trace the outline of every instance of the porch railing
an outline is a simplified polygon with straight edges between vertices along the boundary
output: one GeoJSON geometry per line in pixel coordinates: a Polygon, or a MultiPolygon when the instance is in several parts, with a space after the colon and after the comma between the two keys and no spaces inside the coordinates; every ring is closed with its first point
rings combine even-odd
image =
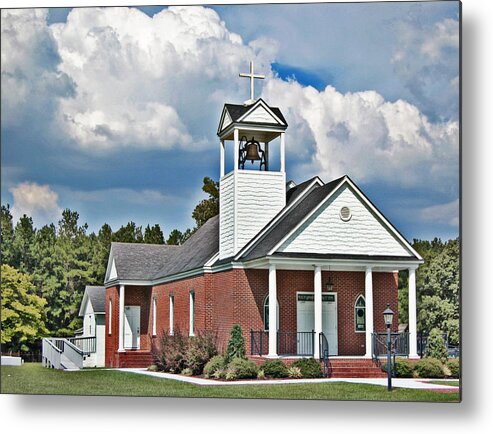
{"type": "MultiPolygon", "coordinates": [[[[313,356],[315,333],[314,331],[308,332],[291,332],[277,331],[277,354],[287,356],[291,355],[302,356],[313,356]]],[[[251,330],[250,335],[250,351],[251,355],[260,355],[260,356],[268,354],[269,338],[269,331],[257,331],[251,330]]]]}
{"type": "Polygon", "coordinates": [[[83,355],[89,355],[96,352],[96,338],[95,336],[85,337],[80,337],[76,336],[76,337],[67,338],[67,340],[73,344],[83,352],[83,355]]]}
{"type": "Polygon", "coordinates": [[[324,333],[322,332],[320,333],[319,334],[319,358],[322,362],[323,370],[323,376],[325,377],[329,377],[330,375],[329,348],[329,344],[327,339],[324,333]]]}
{"type": "MultiPolygon", "coordinates": [[[[391,333],[391,350],[393,355],[407,357],[409,354],[409,333],[391,333]]],[[[374,358],[382,357],[387,355],[387,332],[379,332],[377,333],[372,333],[372,353],[374,358]]]]}

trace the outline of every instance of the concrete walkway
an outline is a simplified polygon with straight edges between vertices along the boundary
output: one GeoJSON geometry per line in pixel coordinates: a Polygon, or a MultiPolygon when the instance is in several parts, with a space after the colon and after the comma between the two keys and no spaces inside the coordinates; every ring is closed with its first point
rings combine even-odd
{"type": "MultiPolygon", "coordinates": [[[[326,383],[341,382],[387,386],[387,378],[328,378],[306,379],[290,379],[268,380],[252,380],[224,381],[186,376],[175,374],[149,371],[144,368],[117,368],[118,371],[133,373],[157,378],[175,380],[203,386],[224,386],[247,385],[267,385],[290,384],[326,383]]],[[[421,379],[393,378],[392,383],[393,387],[401,388],[434,390],[447,391],[459,391],[459,387],[443,385],[431,384],[429,379],[421,379]]]]}

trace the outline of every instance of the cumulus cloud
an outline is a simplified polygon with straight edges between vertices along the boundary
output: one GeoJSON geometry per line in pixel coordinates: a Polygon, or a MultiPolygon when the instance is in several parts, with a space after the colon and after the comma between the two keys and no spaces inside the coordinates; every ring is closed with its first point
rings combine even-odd
{"type": "Polygon", "coordinates": [[[397,28],[397,35],[398,47],[391,60],[396,72],[412,95],[416,104],[429,116],[445,119],[458,119],[459,89],[459,21],[448,18],[430,25],[424,25],[417,20],[401,22],[397,28]]]}
{"type": "Polygon", "coordinates": [[[14,221],[17,221],[24,214],[33,218],[34,223],[38,227],[52,222],[56,222],[61,216],[62,210],[58,203],[58,194],[52,190],[48,185],[40,185],[35,183],[23,182],[9,189],[13,196],[13,205],[11,210],[14,221]]]}
{"type": "Polygon", "coordinates": [[[424,208],[420,211],[419,216],[421,220],[427,223],[435,223],[444,224],[455,227],[459,227],[459,199],[443,204],[436,205],[424,208]]]}
{"type": "Polygon", "coordinates": [[[176,147],[187,149],[211,145],[207,138],[212,136],[222,102],[239,94],[239,80],[234,79],[247,60],[256,58],[260,66],[269,67],[273,47],[263,51],[262,44],[244,45],[240,36],[230,31],[214,10],[201,7],[170,7],[151,17],[136,9],[126,8],[89,8],[73,9],[66,22],[50,26],[61,58],[60,69],[72,78],[77,87],[76,97],[60,101],[59,121],[67,133],[80,147],[88,149],[114,149],[122,147],[157,148],[169,149],[176,147]]]}
{"type": "Polygon", "coordinates": [[[375,91],[341,93],[329,85],[321,92],[311,87],[305,87],[294,81],[287,82],[277,79],[271,79],[264,88],[264,97],[282,107],[291,123],[298,127],[290,130],[289,150],[300,156],[307,149],[313,149],[309,153],[312,157],[303,169],[320,175],[327,180],[347,173],[358,182],[381,181],[408,187],[428,185],[436,191],[456,182],[458,170],[458,122],[454,121],[433,123],[413,105],[403,100],[392,102],[387,101],[375,91]]]}

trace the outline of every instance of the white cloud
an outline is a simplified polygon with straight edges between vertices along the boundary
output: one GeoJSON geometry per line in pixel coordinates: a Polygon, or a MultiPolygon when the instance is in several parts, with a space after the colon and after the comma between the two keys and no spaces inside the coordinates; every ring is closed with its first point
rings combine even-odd
{"type": "Polygon", "coordinates": [[[448,18],[430,25],[424,25],[417,21],[406,21],[399,24],[397,31],[398,47],[391,60],[396,72],[412,95],[416,104],[426,113],[430,115],[437,115],[444,119],[458,119],[459,87],[459,21],[448,18]]]}
{"type": "MultiPolygon", "coordinates": [[[[240,36],[228,30],[217,14],[211,9],[200,7],[172,7],[150,17],[135,8],[75,8],[69,15],[66,23],[51,25],[61,59],[60,69],[73,79],[77,87],[76,97],[61,100],[59,115],[60,125],[79,146],[88,150],[115,149],[122,147],[157,148],[169,149],[177,147],[188,149],[211,145],[207,139],[212,136],[222,102],[239,94],[240,83],[236,78],[241,68],[246,68],[248,60],[255,58],[259,66],[268,67],[273,55],[272,45],[263,51],[263,44],[244,45],[240,36]]],[[[248,94],[244,90],[244,100],[248,94]]]]}
{"type": "Polygon", "coordinates": [[[443,204],[436,205],[424,208],[420,211],[419,216],[423,221],[427,223],[444,224],[456,227],[460,226],[459,225],[459,199],[443,204]]]}
{"type": "Polygon", "coordinates": [[[290,152],[301,155],[308,149],[313,149],[310,164],[301,168],[329,180],[347,173],[358,182],[381,181],[407,187],[426,186],[435,191],[456,187],[458,168],[458,122],[453,121],[432,123],[413,105],[401,99],[391,103],[374,91],[341,93],[329,85],[321,92],[311,87],[304,87],[294,81],[286,82],[276,79],[270,79],[264,88],[264,97],[273,104],[282,107],[291,126],[289,141],[287,145],[290,152]]]}
{"type": "Polygon", "coordinates": [[[9,189],[13,196],[13,205],[11,210],[14,223],[24,214],[33,218],[34,224],[39,227],[45,224],[56,222],[61,216],[62,211],[58,203],[58,194],[50,189],[49,185],[39,185],[35,183],[23,182],[9,189]]]}

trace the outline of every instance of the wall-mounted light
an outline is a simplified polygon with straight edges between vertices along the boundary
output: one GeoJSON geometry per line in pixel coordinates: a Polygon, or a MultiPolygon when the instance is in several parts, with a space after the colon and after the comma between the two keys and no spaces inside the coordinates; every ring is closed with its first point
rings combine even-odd
{"type": "Polygon", "coordinates": [[[327,289],[330,293],[333,289],[334,287],[334,285],[333,281],[331,277],[329,277],[328,281],[326,287],[327,285],[327,289]]]}

